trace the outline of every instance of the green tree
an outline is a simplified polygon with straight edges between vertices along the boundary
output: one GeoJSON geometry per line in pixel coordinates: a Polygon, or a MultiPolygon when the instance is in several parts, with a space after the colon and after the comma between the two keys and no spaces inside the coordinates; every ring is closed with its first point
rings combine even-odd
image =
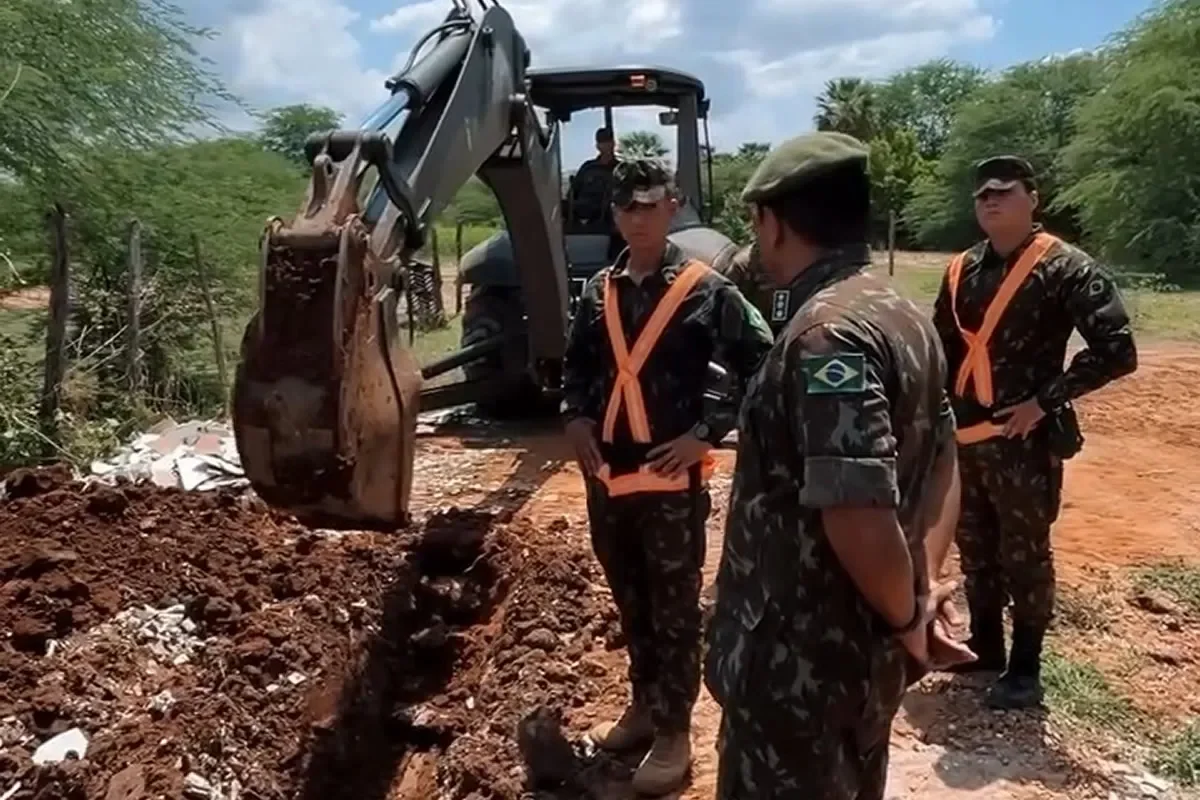
{"type": "Polygon", "coordinates": [[[213,127],[210,102],[234,100],[204,67],[192,44],[209,33],[186,24],[181,10],[162,0],[90,0],[86,2],[47,2],[43,0],[5,0],[0,16],[0,86],[5,98],[0,107],[0,169],[49,197],[68,201],[81,181],[102,180],[86,153],[96,146],[149,147],[166,137],[183,138],[206,126],[213,127]]]}
{"type": "Polygon", "coordinates": [[[489,187],[476,177],[472,178],[460,188],[451,204],[443,211],[443,218],[452,222],[473,225],[493,225],[500,228],[504,223],[501,210],[494,194],[489,187]]]}
{"type": "Polygon", "coordinates": [[[920,155],[926,159],[936,159],[943,154],[958,107],[986,82],[986,73],[981,68],[940,58],[898,73],[880,84],[876,90],[880,122],[882,127],[890,129],[909,129],[915,134],[920,155]]]}
{"type": "Polygon", "coordinates": [[[633,131],[619,137],[617,150],[625,157],[630,158],[664,158],[670,151],[659,134],[651,131],[633,131]]]}
{"type": "Polygon", "coordinates": [[[1064,178],[1071,185],[1054,200],[1055,210],[1078,213],[1091,243],[1121,266],[1166,275],[1178,283],[1195,283],[1200,274],[1200,123],[1200,0],[1168,0],[1121,31],[1110,54],[1112,59],[1111,82],[1079,107],[1077,133],[1062,154],[1064,178]]]}
{"type": "Polygon", "coordinates": [[[875,87],[863,79],[855,77],[844,77],[828,81],[823,92],[817,98],[818,110],[814,118],[814,123],[818,130],[845,133],[866,142],[873,138],[878,127],[875,87]]]}
{"type": "Polygon", "coordinates": [[[264,121],[260,135],[263,146],[268,150],[278,153],[301,165],[308,164],[304,151],[305,141],[312,134],[339,128],[342,123],[342,116],[332,109],[305,104],[295,104],[272,109],[264,115],[264,121]]]}
{"type": "Polygon", "coordinates": [[[1013,67],[996,80],[978,89],[958,110],[945,151],[931,173],[917,180],[904,217],[920,244],[939,249],[958,249],[977,238],[970,184],[973,165],[982,158],[1001,153],[1016,153],[1030,160],[1038,174],[1043,207],[1056,209],[1044,217],[1049,228],[1065,236],[1077,236],[1077,221],[1071,209],[1053,203],[1062,184],[1058,169],[1060,152],[1076,134],[1075,109],[1104,85],[1104,61],[1095,54],[1083,54],[1064,58],[1046,59],[1013,67]]]}
{"type": "Polygon", "coordinates": [[[874,227],[881,240],[886,234],[891,213],[895,213],[900,224],[897,233],[897,241],[907,245],[907,232],[903,225],[903,210],[910,200],[915,182],[929,171],[930,165],[920,154],[917,134],[912,129],[903,128],[886,132],[870,142],[869,168],[871,180],[874,227]]]}
{"type": "Polygon", "coordinates": [[[222,402],[226,388],[217,383],[192,239],[198,237],[208,278],[228,332],[228,345],[234,347],[255,300],[259,257],[258,244],[265,220],[274,215],[290,216],[300,208],[306,180],[284,156],[265,151],[250,138],[231,138],[165,145],[134,151],[112,148],[92,155],[107,179],[102,185],[90,184],[72,221],[78,294],[74,322],[81,335],[77,351],[93,356],[77,366],[99,377],[99,390],[94,399],[98,409],[129,402],[122,390],[121,329],[125,322],[129,223],[132,218],[142,223],[146,289],[142,301],[143,329],[154,332],[145,338],[146,389],[168,409],[183,407],[213,410],[222,402]]]}

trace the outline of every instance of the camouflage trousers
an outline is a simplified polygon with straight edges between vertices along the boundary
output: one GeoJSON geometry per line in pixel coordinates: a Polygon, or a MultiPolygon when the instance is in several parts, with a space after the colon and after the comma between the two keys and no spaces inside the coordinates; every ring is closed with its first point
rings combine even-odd
{"type": "Polygon", "coordinates": [[[712,506],[708,490],[698,488],[690,492],[648,493],[609,497],[602,486],[588,482],[588,508],[593,549],[603,569],[618,610],[629,657],[629,677],[635,702],[650,709],[656,729],[667,733],[688,731],[701,680],[701,624],[700,595],[706,544],[705,525],[712,506]]]}
{"type": "MultiPolygon", "coordinates": [[[[904,693],[906,682],[902,655],[878,663],[866,701],[855,715],[800,709],[759,683],[746,687],[744,696],[726,702],[718,737],[718,770],[716,800],[881,800],[885,797],[891,727],[904,693]]],[[[773,665],[780,655],[776,648],[771,655],[773,665]]],[[[838,695],[838,687],[829,687],[828,695],[838,695]]]]}
{"type": "Polygon", "coordinates": [[[1050,531],[1052,523],[1057,519],[1061,501],[1062,461],[1051,454],[1042,437],[1035,432],[1027,439],[995,439],[959,448],[962,503],[956,539],[965,578],[967,599],[973,613],[1002,610],[1012,599],[1014,624],[1045,630],[1053,615],[1055,580],[1050,531]]]}
{"type": "Polygon", "coordinates": [[[775,754],[773,758],[764,752],[761,726],[755,725],[755,730],[742,730],[731,714],[724,714],[718,736],[718,776],[715,800],[884,800],[886,787],[891,723],[869,729],[853,729],[810,731],[800,725],[790,728],[779,726],[771,732],[769,745],[775,754]]]}

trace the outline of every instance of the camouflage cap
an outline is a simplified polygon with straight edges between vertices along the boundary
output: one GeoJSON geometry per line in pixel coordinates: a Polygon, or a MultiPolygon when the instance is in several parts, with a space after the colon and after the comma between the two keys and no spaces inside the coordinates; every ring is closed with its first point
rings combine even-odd
{"type": "Polygon", "coordinates": [[[1006,191],[1020,183],[1025,185],[1028,190],[1036,189],[1034,169],[1026,159],[1013,155],[1000,155],[985,159],[977,163],[974,168],[974,195],[978,196],[987,190],[1006,191]]]}
{"type": "Polygon", "coordinates": [[[789,140],[772,150],[760,164],[745,186],[741,196],[744,202],[753,203],[762,202],[798,188],[815,177],[833,168],[850,164],[862,164],[865,169],[869,151],[866,145],[856,138],[842,133],[822,131],[804,134],[789,140]]]}
{"type": "Polygon", "coordinates": [[[644,158],[620,159],[613,170],[613,188],[612,197],[614,205],[620,208],[627,208],[637,204],[654,205],[667,196],[674,196],[674,183],[669,169],[658,160],[644,158]]]}

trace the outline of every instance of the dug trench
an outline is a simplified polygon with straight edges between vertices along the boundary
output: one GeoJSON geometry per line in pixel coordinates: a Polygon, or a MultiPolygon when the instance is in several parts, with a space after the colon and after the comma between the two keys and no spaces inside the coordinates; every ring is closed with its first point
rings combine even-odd
{"type": "Polygon", "coordinates": [[[517,800],[536,785],[550,797],[584,797],[627,779],[631,765],[607,761],[564,739],[560,729],[605,690],[604,651],[621,646],[616,619],[591,556],[563,520],[542,526],[474,510],[440,510],[407,532],[337,534],[310,530],[246,497],[230,492],[198,494],[131,485],[82,487],[62,470],[10,475],[8,499],[0,504],[0,794],[8,800],[138,800],[142,798],[303,798],[517,800]],[[89,739],[84,756],[41,767],[31,761],[38,744],[76,727],[89,739]]]}

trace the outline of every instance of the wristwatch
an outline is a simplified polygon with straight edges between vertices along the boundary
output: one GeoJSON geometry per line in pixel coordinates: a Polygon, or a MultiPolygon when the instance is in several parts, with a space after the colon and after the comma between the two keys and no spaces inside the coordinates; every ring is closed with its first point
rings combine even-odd
{"type": "Polygon", "coordinates": [[[702,421],[695,424],[691,430],[691,434],[696,438],[702,441],[708,441],[712,432],[710,426],[706,423],[702,421]]]}

